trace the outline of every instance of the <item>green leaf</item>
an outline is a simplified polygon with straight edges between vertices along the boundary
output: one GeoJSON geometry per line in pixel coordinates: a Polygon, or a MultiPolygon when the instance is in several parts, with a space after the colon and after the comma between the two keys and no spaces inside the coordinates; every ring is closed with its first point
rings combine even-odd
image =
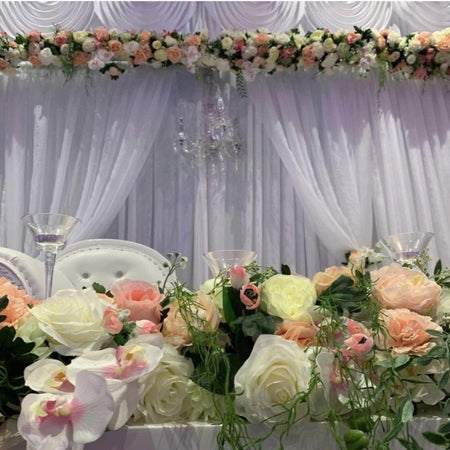
{"type": "Polygon", "coordinates": [[[442,263],[440,259],[439,259],[436,264],[434,268],[434,272],[433,272],[435,276],[441,273],[442,269],[442,263]]]}
{"type": "Polygon", "coordinates": [[[447,350],[445,347],[441,346],[435,346],[429,350],[425,356],[430,358],[437,359],[446,358],[447,356],[447,350]]]}
{"type": "Polygon", "coordinates": [[[441,425],[440,425],[438,429],[439,433],[444,434],[450,433],[450,421],[448,421],[448,422],[441,425]]]}
{"type": "Polygon", "coordinates": [[[0,315],[0,323],[6,320],[6,316],[4,315],[0,315]]]}
{"type": "Polygon", "coordinates": [[[96,293],[101,294],[106,294],[106,290],[104,286],[98,283],[94,282],[92,285],[92,287],[96,293]]]}
{"type": "Polygon", "coordinates": [[[450,376],[450,370],[447,370],[447,371],[443,373],[442,377],[439,382],[438,384],[438,388],[441,389],[443,389],[447,384],[449,380],[450,376]]]}
{"type": "Polygon", "coordinates": [[[428,330],[425,330],[429,335],[440,338],[444,338],[446,334],[439,331],[430,329],[426,329],[428,330]]]}
{"type": "Polygon", "coordinates": [[[450,416],[450,398],[448,399],[447,399],[444,405],[443,412],[444,415],[449,416],[450,416]]]}
{"type": "Polygon", "coordinates": [[[0,298],[0,311],[3,311],[8,305],[9,301],[7,296],[5,295],[0,298]]]}
{"type": "Polygon", "coordinates": [[[284,264],[282,264],[281,267],[281,274],[286,275],[291,275],[291,270],[289,266],[284,264]]]}
{"type": "Polygon", "coordinates": [[[236,303],[239,302],[240,306],[240,310],[242,310],[242,305],[240,301],[239,295],[239,291],[233,288],[229,287],[224,287],[222,290],[223,310],[225,321],[229,324],[232,331],[237,329],[231,325],[236,319],[240,315],[240,311],[236,311],[237,307],[236,303]]]}
{"type": "Polygon", "coordinates": [[[427,439],[430,442],[437,445],[445,445],[446,443],[446,439],[441,435],[433,432],[425,431],[427,432],[423,432],[422,434],[426,440],[427,439]]]}
{"type": "Polygon", "coordinates": [[[413,358],[411,356],[407,355],[398,355],[394,360],[394,362],[393,367],[398,371],[404,368],[409,365],[413,358]]]}
{"type": "Polygon", "coordinates": [[[413,401],[407,400],[402,407],[401,420],[402,423],[406,423],[410,421],[413,417],[414,409],[413,401]]]}

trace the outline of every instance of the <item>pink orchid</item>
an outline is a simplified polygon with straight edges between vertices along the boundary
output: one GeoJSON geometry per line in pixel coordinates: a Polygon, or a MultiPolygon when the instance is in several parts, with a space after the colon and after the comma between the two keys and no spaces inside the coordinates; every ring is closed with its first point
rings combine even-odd
{"type": "Polygon", "coordinates": [[[238,289],[239,289],[244,285],[249,283],[249,276],[248,274],[242,265],[237,265],[231,268],[230,269],[230,281],[233,288],[238,289]]]}
{"type": "Polygon", "coordinates": [[[260,292],[258,287],[254,284],[248,283],[241,287],[240,292],[240,298],[241,302],[245,305],[247,310],[251,310],[255,309],[259,306],[260,302],[260,292]]]}
{"type": "Polygon", "coordinates": [[[52,359],[42,359],[26,367],[24,371],[25,385],[29,387],[34,391],[39,392],[54,393],[59,394],[64,393],[73,392],[75,388],[73,384],[67,379],[66,370],[66,366],[60,361],[52,359]]]}
{"type": "Polygon", "coordinates": [[[21,411],[18,421],[18,430],[31,447],[37,450],[63,450],[69,448],[73,443],[84,444],[97,440],[103,433],[113,414],[114,408],[114,401],[108,390],[106,381],[99,376],[82,370],[76,377],[76,385],[74,393],[65,395],[53,394],[30,394],[25,397],[22,403],[21,411]]]}

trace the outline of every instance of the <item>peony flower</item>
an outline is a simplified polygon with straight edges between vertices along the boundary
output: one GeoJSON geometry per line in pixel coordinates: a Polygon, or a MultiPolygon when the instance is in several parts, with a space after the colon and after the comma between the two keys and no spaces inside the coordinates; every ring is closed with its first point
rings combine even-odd
{"type": "Polygon", "coordinates": [[[319,330],[317,326],[308,322],[285,320],[278,324],[275,334],[281,336],[285,339],[296,342],[299,347],[303,349],[308,347],[314,343],[318,330],[319,330]]]}
{"type": "Polygon", "coordinates": [[[331,286],[332,283],[342,276],[352,278],[352,273],[349,267],[345,266],[332,266],[325,269],[325,271],[316,273],[314,276],[312,281],[316,289],[317,295],[319,295],[331,286]]]}
{"type": "MultiPolygon", "coordinates": [[[[296,394],[307,390],[311,377],[311,363],[305,352],[295,343],[274,335],[261,335],[256,341],[251,354],[235,375],[235,388],[238,395],[235,400],[235,406],[237,414],[245,416],[250,423],[259,423],[266,420],[269,425],[280,420],[279,414],[287,413],[285,408],[296,394]]],[[[300,402],[297,406],[297,418],[307,411],[300,402]]]]}
{"type": "Polygon", "coordinates": [[[430,342],[431,336],[425,330],[431,330],[442,331],[441,327],[432,321],[430,317],[421,315],[404,308],[397,309],[381,310],[380,314],[381,320],[386,330],[386,337],[382,336],[377,337],[378,346],[392,349],[392,353],[395,355],[407,354],[412,355],[423,355],[436,345],[434,342],[430,342]]]}
{"type": "Polygon", "coordinates": [[[317,297],[315,288],[312,282],[308,278],[295,275],[285,275],[279,274],[270,278],[263,283],[261,287],[261,308],[269,314],[289,320],[304,320],[308,321],[309,315],[309,311],[315,303],[317,297]]]}
{"type": "Polygon", "coordinates": [[[374,298],[381,304],[383,308],[391,309],[400,308],[406,308],[424,315],[438,304],[440,295],[442,290],[439,285],[425,276],[422,272],[404,267],[398,264],[394,263],[371,272],[371,279],[374,284],[372,291],[374,298]]]}
{"type": "Polygon", "coordinates": [[[30,310],[29,306],[31,306],[39,303],[32,300],[28,295],[25,290],[17,288],[15,285],[5,278],[0,278],[0,297],[7,296],[9,301],[8,305],[4,310],[0,312],[1,315],[5,316],[4,321],[0,323],[0,328],[4,326],[17,326],[20,319],[21,319],[29,314],[30,310]]]}
{"type": "MultiPolygon", "coordinates": [[[[210,296],[203,293],[199,292],[197,296],[196,301],[192,306],[194,316],[189,319],[189,325],[195,328],[206,331],[217,329],[220,323],[220,314],[210,296]]],[[[178,302],[171,304],[168,315],[164,321],[163,332],[162,332],[166,342],[176,347],[190,345],[192,340],[189,329],[180,312],[178,302]]]]}
{"type": "Polygon", "coordinates": [[[255,309],[259,306],[260,302],[260,293],[259,288],[255,285],[250,283],[244,285],[240,290],[240,300],[245,306],[247,310],[251,310],[255,309]]]}
{"type": "Polygon", "coordinates": [[[59,353],[65,355],[78,355],[85,351],[98,349],[111,340],[110,336],[104,326],[104,312],[111,305],[100,300],[94,291],[89,289],[79,291],[70,289],[60,291],[31,310],[31,314],[38,320],[40,329],[49,337],[51,346],[59,353]]]}
{"type": "Polygon", "coordinates": [[[73,394],[60,395],[56,394],[29,394],[23,399],[20,415],[18,421],[18,429],[23,438],[36,450],[64,450],[71,447],[72,443],[79,444],[85,444],[97,440],[104,432],[114,410],[114,401],[107,388],[106,381],[97,375],[86,372],[80,372],[77,377],[75,390],[73,394]]]}
{"type": "Polygon", "coordinates": [[[231,286],[235,289],[241,289],[242,286],[249,283],[249,276],[248,274],[242,265],[237,265],[231,268],[230,269],[230,278],[231,286]]]}
{"type": "Polygon", "coordinates": [[[141,379],[142,389],[138,406],[137,417],[143,417],[147,423],[162,423],[169,422],[186,421],[190,419],[192,409],[191,400],[188,390],[189,377],[193,374],[194,368],[192,361],[179,354],[175,348],[167,344],[163,346],[163,355],[157,368],[145,377],[141,379]]]}
{"type": "Polygon", "coordinates": [[[158,287],[152,284],[146,282],[123,279],[114,284],[111,288],[111,292],[115,299],[118,308],[123,309],[128,309],[130,312],[129,320],[149,320],[156,324],[160,324],[161,312],[160,302],[165,296],[159,292],[158,287]]]}

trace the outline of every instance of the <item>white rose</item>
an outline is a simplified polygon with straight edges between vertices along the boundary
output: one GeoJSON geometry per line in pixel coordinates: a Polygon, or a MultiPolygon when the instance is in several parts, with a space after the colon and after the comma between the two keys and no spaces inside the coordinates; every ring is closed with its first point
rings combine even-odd
{"type": "Polygon", "coordinates": [[[339,58],[337,54],[338,53],[329,53],[322,62],[321,65],[326,69],[333,67],[338,60],[339,58]]]}
{"type": "Polygon", "coordinates": [[[415,63],[416,59],[416,56],[413,54],[409,54],[406,58],[406,62],[411,65],[415,63]]]}
{"type": "Polygon", "coordinates": [[[230,66],[229,61],[225,59],[219,58],[217,60],[215,65],[218,71],[223,72],[229,71],[230,70],[230,66]]]}
{"type": "Polygon", "coordinates": [[[55,57],[52,53],[50,48],[45,48],[40,51],[38,56],[41,63],[45,66],[51,65],[55,58],[55,57]]]}
{"type": "Polygon", "coordinates": [[[315,42],[312,44],[314,56],[318,59],[320,59],[324,56],[325,52],[323,45],[319,42],[315,42]]]}
{"type": "Polygon", "coordinates": [[[134,56],[139,47],[139,43],[135,41],[128,41],[123,45],[123,49],[126,54],[129,55],[134,56]]]}
{"type": "Polygon", "coordinates": [[[62,55],[68,55],[70,50],[70,48],[68,44],[64,44],[60,47],[60,51],[62,55]]]}
{"type": "Polygon", "coordinates": [[[39,326],[39,321],[31,314],[26,316],[20,320],[19,325],[16,331],[16,336],[22,338],[25,342],[30,343],[30,342],[34,343],[34,348],[32,352],[42,358],[49,356],[51,353],[51,351],[45,342],[48,336],[43,332],[39,326]]]}
{"type": "Polygon", "coordinates": [[[333,40],[332,38],[326,38],[323,43],[323,47],[325,52],[329,53],[336,50],[337,46],[333,40]]]}
{"type": "Polygon", "coordinates": [[[315,303],[317,297],[316,290],[312,281],[305,277],[294,275],[285,275],[279,274],[270,278],[263,283],[261,287],[261,306],[263,310],[272,315],[278,316],[287,320],[309,320],[309,311],[315,303]]]}
{"type": "Polygon", "coordinates": [[[306,41],[305,37],[304,37],[299,34],[294,34],[293,37],[294,42],[297,47],[297,48],[301,48],[301,47],[306,45],[306,41]]]}
{"type": "Polygon", "coordinates": [[[409,41],[408,46],[409,51],[413,53],[416,53],[420,51],[422,46],[421,45],[420,41],[417,39],[414,38],[409,41]]]}
{"type": "MultiPolygon", "coordinates": [[[[270,424],[280,420],[280,414],[287,411],[282,406],[289,406],[289,402],[296,394],[307,390],[311,379],[311,363],[307,355],[295,342],[286,340],[280,336],[270,335],[261,335],[257,340],[250,356],[235,375],[235,388],[238,395],[235,401],[236,413],[245,416],[250,423],[258,423],[265,420],[270,424]]],[[[306,409],[304,404],[299,403],[297,408],[299,418],[306,409]]]]}
{"type": "Polygon", "coordinates": [[[210,296],[218,310],[223,319],[223,305],[222,286],[216,286],[216,279],[209,279],[201,285],[199,291],[210,296]]]}
{"type": "Polygon", "coordinates": [[[290,37],[285,33],[281,33],[283,34],[278,34],[274,36],[274,38],[275,42],[279,44],[284,45],[290,42],[290,37]]]}
{"type": "Polygon", "coordinates": [[[401,39],[401,35],[398,32],[392,31],[388,34],[387,39],[387,43],[391,46],[392,46],[399,43],[401,39]]]}
{"type": "Polygon", "coordinates": [[[269,55],[265,62],[268,64],[274,64],[278,58],[279,56],[279,50],[275,47],[271,47],[269,50],[269,55]]]}
{"type": "Polygon", "coordinates": [[[249,46],[247,47],[246,47],[242,55],[243,59],[249,59],[256,55],[257,53],[257,48],[253,46],[249,46]]]}
{"type": "Polygon", "coordinates": [[[233,39],[227,36],[223,38],[221,42],[222,46],[222,47],[224,50],[228,50],[232,48],[233,44],[233,39]]]}
{"type": "Polygon", "coordinates": [[[89,289],[80,291],[67,289],[59,291],[50,298],[30,310],[32,315],[38,320],[40,329],[48,336],[51,346],[59,353],[63,355],[74,356],[82,354],[85,350],[97,350],[112,339],[104,327],[103,315],[106,309],[112,305],[100,299],[94,291],[89,289]]]}
{"type": "Polygon", "coordinates": [[[216,421],[214,422],[220,421],[220,417],[218,409],[222,411],[226,411],[225,400],[223,396],[213,393],[203,388],[191,380],[189,378],[187,385],[187,391],[190,397],[192,405],[191,415],[190,413],[189,421],[216,421]]]}
{"type": "Polygon", "coordinates": [[[167,35],[166,37],[165,35],[164,41],[165,43],[168,47],[177,45],[178,43],[178,41],[176,39],[169,35],[167,35]]]}
{"type": "Polygon", "coordinates": [[[126,43],[130,41],[132,37],[130,32],[125,32],[120,35],[120,36],[123,43],[126,43]]]}
{"type": "Polygon", "coordinates": [[[160,423],[189,420],[192,410],[191,398],[188,392],[188,388],[189,378],[193,372],[194,368],[192,361],[179,354],[177,350],[169,344],[163,345],[163,356],[155,370],[141,380],[143,386],[138,407],[138,417],[142,416],[147,423],[160,423]]]}
{"type": "Polygon", "coordinates": [[[84,52],[89,53],[93,52],[96,48],[96,46],[93,38],[87,38],[82,44],[82,48],[84,52]]]}
{"type": "Polygon", "coordinates": [[[152,44],[153,49],[157,50],[161,48],[162,47],[162,43],[158,40],[155,40],[152,44]]]}
{"type": "Polygon", "coordinates": [[[156,61],[160,61],[162,62],[167,61],[168,57],[167,56],[167,52],[166,50],[161,48],[161,49],[155,51],[154,56],[154,57],[156,61]]]}

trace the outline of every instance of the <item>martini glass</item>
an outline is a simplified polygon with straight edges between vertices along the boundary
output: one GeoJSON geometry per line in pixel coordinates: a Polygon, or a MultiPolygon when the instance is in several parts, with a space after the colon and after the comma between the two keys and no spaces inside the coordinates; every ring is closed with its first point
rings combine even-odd
{"type": "Polygon", "coordinates": [[[425,249],[434,235],[432,232],[409,232],[407,233],[401,233],[395,234],[382,238],[378,241],[378,244],[387,251],[389,255],[393,260],[402,264],[414,264],[414,261],[425,249]]]}
{"type": "Polygon", "coordinates": [[[56,254],[65,247],[68,238],[71,233],[82,221],[74,217],[66,215],[54,213],[36,213],[24,216],[22,219],[24,223],[31,231],[37,246],[44,253],[45,271],[45,297],[50,298],[52,291],[52,286],[53,276],[56,254]]]}
{"type": "Polygon", "coordinates": [[[233,250],[221,250],[211,251],[207,253],[203,256],[207,263],[213,275],[217,276],[221,271],[226,270],[237,265],[247,265],[254,261],[256,257],[256,253],[250,250],[237,249],[233,250]]]}

